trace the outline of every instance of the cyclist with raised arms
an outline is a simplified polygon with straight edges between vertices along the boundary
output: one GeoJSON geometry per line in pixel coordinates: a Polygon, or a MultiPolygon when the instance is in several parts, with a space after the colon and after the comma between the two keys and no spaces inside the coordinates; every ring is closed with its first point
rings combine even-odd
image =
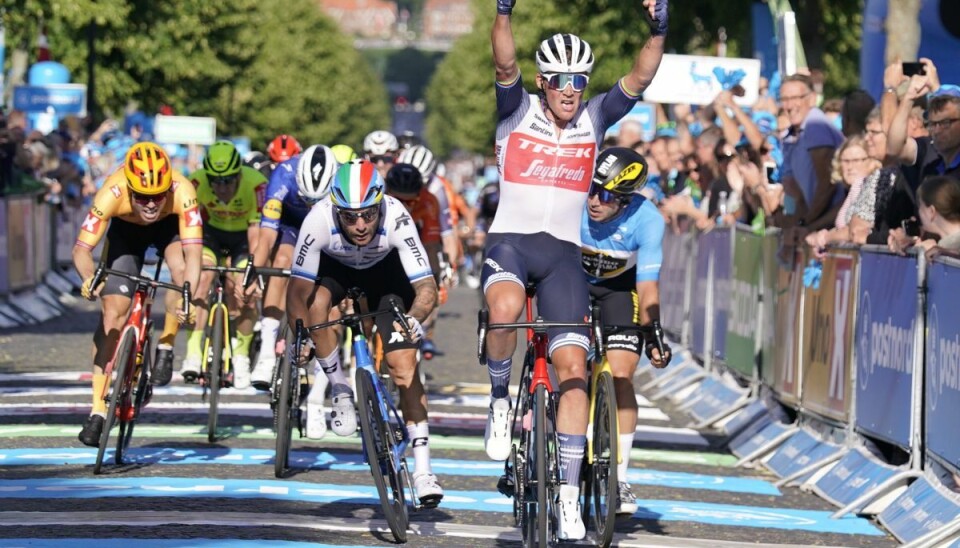
{"type": "MultiPolygon", "coordinates": [[[[198,201],[206,220],[203,232],[203,265],[215,266],[229,257],[232,267],[244,267],[250,252],[256,253],[258,238],[258,228],[267,181],[258,170],[242,165],[237,148],[230,141],[222,140],[210,146],[203,160],[203,167],[190,175],[196,189],[198,201]]],[[[233,371],[233,386],[246,389],[250,383],[250,364],[249,351],[253,336],[253,326],[256,319],[256,303],[239,301],[236,290],[241,274],[237,273],[227,277],[226,293],[231,314],[239,314],[231,364],[233,371]]],[[[200,372],[203,333],[207,318],[206,300],[201,298],[198,302],[197,322],[193,329],[188,331],[187,354],[182,363],[180,372],[186,382],[195,382],[200,372]]],[[[215,277],[215,272],[203,271],[195,295],[206,297],[215,277]]]]}
{"type": "Polygon", "coordinates": [[[399,144],[397,138],[391,132],[383,130],[377,130],[368,134],[363,141],[363,158],[375,165],[381,177],[385,179],[387,172],[396,162],[399,149],[399,144]]]}
{"type": "MultiPolygon", "coordinates": [[[[580,263],[580,224],[592,176],[596,152],[606,130],[629,111],[652,80],[662,58],[667,27],[667,0],[642,0],[653,32],[639,53],[632,68],[610,91],[582,101],[594,60],[590,45],[573,34],[555,34],[542,42],[537,52],[536,95],[525,92],[517,62],[510,17],[515,0],[497,0],[497,12],[491,36],[496,74],[496,99],[498,118],[495,149],[501,181],[501,199],[486,241],[486,257],[481,276],[490,323],[516,322],[524,308],[526,283],[536,282],[538,314],[548,321],[579,322],[590,312],[587,285],[580,263]]],[[[563,540],[578,540],[586,536],[579,503],[579,479],[586,437],[588,402],[586,391],[586,356],[589,344],[586,329],[551,329],[549,350],[560,384],[557,431],[563,480],[557,506],[557,536],[563,540]]],[[[486,453],[494,460],[505,460],[510,454],[511,405],[508,389],[517,336],[514,330],[492,330],[487,339],[487,363],[492,387],[492,398],[485,436],[486,453]]]]}
{"type": "MultiPolygon", "coordinates": [[[[287,269],[291,267],[294,247],[303,221],[312,206],[328,195],[331,181],[339,165],[332,150],[324,145],[314,145],[309,147],[300,155],[280,164],[274,172],[268,186],[260,224],[258,252],[254,257],[255,267],[262,267],[268,263],[273,250],[272,268],[287,269]]],[[[251,377],[252,386],[262,390],[268,390],[272,379],[275,360],[274,350],[285,307],[286,279],[280,276],[269,279],[263,301],[263,316],[261,320],[261,351],[251,377]]],[[[307,422],[307,438],[322,438],[326,428],[322,405],[323,391],[319,390],[320,405],[308,405],[307,422]]],[[[258,288],[255,284],[247,289],[247,297],[258,288]]]]}
{"type": "MultiPolygon", "coordinates": [[[[643,156],[629,148],[615,147],[604,150],[597,157],[585,215],[581,223],[582,264],[590,283],[590,295],[600,307],[603,324],[620,326],[637,325],[659,328],[659,275],[663,255],[662,245],[665,223],[655,204],[637,193],[647,179],[648,165],[643,156]]],[[[641,349],[641,333],[635,329],[619,329],[605,337],[606,355],[613,372],[618,410],[620,461],[618,468],[619,487],[617,513],[632,515],[637,509],[636,499],[626,479],[637,420],[637,405],[632,381],[641,349]]],[[[669,346],[647,334],[644,349],[653,367],[664,368],[670,360],[669,346]],[[666,355],[661,357],[657,344],[664,348],[666,355]]]]}
{"type": "MultiPolygon", "coordinates": [[[[373,164],[364,160],[355,160],[339,167],[332,184],[330,196],[316,205],[304,220],[295,249],[296,255],[287,293],[287,310],[291,328],[299,318],[309,325],[328,321],[331,309],[347,297],[347,290],[356,287],[363,291],[371,309],[390,310],[389,299],[394,298],[403,304],[411,335],[410,340],[389,314],[377,315],[376,323],[384,345],[385,358],[399,391],[399,404],[410,438],[415,464],[413,481],[422,505],[435,506],[444,494],[430,463],[426,397],[417,373],[416,351],[423,334],[422,323],[436,306],[437,289],[425,251],[409,214],[400,202],[384,193],[384,181],[373,164]]],[[[341,363],[335,332],[327,328],[311,332],[321,370],[330,383],[332,403],[331,428],[340,436],[354,435],[358,426],[353,394],[341,363]]]]}
{"type": "MultiPolygon", "coordinates": [[[[105,235],[104,263],[107,268],[139,274],[147,248],[152,244],[167,260],[174,283],[181,284],[186,281],[196,288],[200,274],[202,231],[203,224],[194,188],[184,176],[172,168],[169,157],[159,145],[142,141],[128,151],[122,167],[109,176],[93,199],[93,204],[80,229],[73,251],[74,266],[83,281],[81,292],[84,298],[92,299],[100,295],[102,304],[101,323],[94,335],[93,384],[93,408],[79,435],[79,440],[85,445],[97,448],[107,410],[106,403],[101,396],[108,381],[103,370],[112,357],[129,310],[132,294],[127,281],[118,277],[108,277],[105,283],[96,288],[91,287],[95,270],[93,250],[105,235]],[[178,240],[179,245],[168,245],[178,240]]],[[[179,312],[178,319],[181,323],[188,320],[179,312]]]]}

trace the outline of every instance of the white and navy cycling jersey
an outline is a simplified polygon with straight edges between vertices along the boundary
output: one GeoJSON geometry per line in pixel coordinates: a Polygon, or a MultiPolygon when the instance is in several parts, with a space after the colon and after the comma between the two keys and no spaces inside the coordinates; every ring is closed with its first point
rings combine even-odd
{"type": "Polygon", "coordinates": [[[291,276],[315,282],[323,273],[323,260],[334,260],[347,267],[360,270],[369,268],[383,260],[393,249],[397,250],[408,279],[411,283],[433,276],[426,252],[417,232],[417,228],[403,204],[390,196],[385,196],[381,204],[380,224],[372,241],[365,246],[358,246],[348,241],[340,227],[332,201],[328,196],[313,207],[302,224],[295,249],[294,262],[291,269],[291,276]]]}
{"type": "Polygon", "coordinates": [[[605,222],[594,222],[585,212],[581,226],[581,239],[582,265],[591,284],[595,284],[610,281],[635,271],[635,282],[658,280],[663,256],[662,243],[666,223],[654,204],[640,195],[636,195],[618,216],[605,222]]]}
{"type": "Polygon", "coordinates": [[[511,84],[496,83],[498,119],[495,150],[500,177],[501,198],[497,212],[489,232],[529,234],[545,232],[559,239],[580,245],[579,221],[582,216],[592,178],[596,153],[607,129],[631,110],[638,97],[627,92],[620,81],[608,91],[581,103],[579,110],[563,130],[558,131],[545,115],[540,97],[524,91],[521,80],[520,76],[511,84]]]}

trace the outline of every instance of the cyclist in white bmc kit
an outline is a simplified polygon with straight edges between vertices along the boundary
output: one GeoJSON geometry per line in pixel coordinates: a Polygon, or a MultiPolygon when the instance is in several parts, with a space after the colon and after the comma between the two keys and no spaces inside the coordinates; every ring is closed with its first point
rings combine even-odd
{"type": "MultiPolygon", "coordinates": [[[[399,405],[409,433],[415,464],[413,482],[421,504],[436,507],[444,493],[431,469],[428,436],[426,397],[419,377],[416,373],[418,348],[423,335],[422,323],[437,305],[437,288],[425,249],[409,214],[401,202],[384,194],[384,181],[372,163],[364,160],[354,160],[340,167],[336,173],[329,195],[311,209],[300,228],[287,295],[287,310],[291,328],[299,318],[309,325],[328,321],[331,309],[346,298],[348,290],[355,287],[363,291],[370,309],[391,310],[389,299],[396,298],[406,311],[412,338],[407,338],[390,314],[376,316],[376,323],[384,345],[384,353],[391,375],[399,389],[399,405]]],[[[342,366],[335,332],[331,327],[311,332],[319,361],[315,375],[325,374],[331,388],[331,429],[340,436],[355,435],[357,424],[354,396],[342,366]]]]}
{"type": "MultiPolygon", "coordinates": [[[[497,0],[497,13],[491,36],[495,63],[497,108],[496,152],[501,181],[501,200],[486,241],[486,257],[481,279],[491,323],[515,322],[525,306],[525,287],[528,282],[536,282],[538,314],[548,321],[577,322],[590,313],[585,274],[580,265],[580,225],[592,177],[596,152],[606,130],[628,112],[652,80],[662,58],[667,27],[667,0],[642,0],[650,20],[652,34],[639,53],[630,72],[608,91],[583,102],[582,96],[595,61],[589,44],[572,34],[557,34],[543,41],[537,53],[536,95],[525,92],[517,63],[510,17],[515,0],[497,0]]],[[[551,329],[549,351],[561,385],[557,424],[562,473],[567,484],[561,486],[557,508],[557,536],[563,540],[577,540],[585,537],[579,502],[579,482],[588,416],[586,381],[587,330],[551,329]]],[[[510,452],[511,403],[507,392],[517,337],[514,330],[492,330],[487,339],[487,364],[491,381],[492,397],[485,438],[487,454],[494,460],[505,460],[510,452]]]]}

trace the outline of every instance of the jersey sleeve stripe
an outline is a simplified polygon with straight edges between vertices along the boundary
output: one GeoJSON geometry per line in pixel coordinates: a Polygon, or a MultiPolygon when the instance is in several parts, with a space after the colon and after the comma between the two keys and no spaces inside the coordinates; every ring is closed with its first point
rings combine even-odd
{"type": "Polygon", "coordinates": [[[622,77],[618,82],[620,88],[623,93],[628,96],[632,98],[638,98],[642,93],[635,93],[625,87],[622,77]]]}
{"type": "Polygon", "coordinates": [[[426,270],[412,275],[408,275],[408,278],[411,283],[433,276],[432,270],[426,270]]]}
{"type": "Polygon", "coordinates": [[[293,277],[298,278],[312,282],[316,282],[317,278],[316,276],[305,271],[296,270],[292,270],[290,276],[293,277]]]}

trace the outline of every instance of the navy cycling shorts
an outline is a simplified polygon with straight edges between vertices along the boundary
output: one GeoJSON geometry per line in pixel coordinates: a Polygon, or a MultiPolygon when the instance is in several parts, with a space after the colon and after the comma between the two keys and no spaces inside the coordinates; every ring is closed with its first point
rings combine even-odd
{"type": "MultiPolygon", "coordinates": [[[[546,321],[565,322],[585,322],[589,316],[589,296],[586,276],[581,266],[581,249],[573,243],[560,240],[546,233],[531,234],[495,233],[486,235],[485,258],[481,274],[481,282],[484,292],[494,283],[511,282],[525,288],[528,282],[536,284],[536,300],[537,314],[546,321]]],[[[548,330],[550,355],[558,347],[573,344],[589,350],[589,327],[577,328],[557,328],[548,330]]]]}

